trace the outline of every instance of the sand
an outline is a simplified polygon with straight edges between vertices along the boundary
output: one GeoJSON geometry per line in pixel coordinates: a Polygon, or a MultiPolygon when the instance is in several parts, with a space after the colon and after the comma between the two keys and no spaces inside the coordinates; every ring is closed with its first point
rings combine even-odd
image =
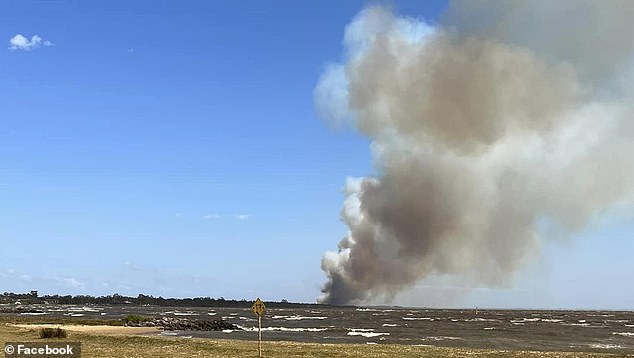
{"type": "Polygon", "coordinates": [[[79,325],[57,324],[7,324],[8,326],[31,329],[48,328],[62,328],[68,331],[80,333],[99,334],[120,334],[124,335],[135,334],[143,335],[160,333],[162,331],[155,327],[133,327],[119,326],[97,325],[79,325]]]}

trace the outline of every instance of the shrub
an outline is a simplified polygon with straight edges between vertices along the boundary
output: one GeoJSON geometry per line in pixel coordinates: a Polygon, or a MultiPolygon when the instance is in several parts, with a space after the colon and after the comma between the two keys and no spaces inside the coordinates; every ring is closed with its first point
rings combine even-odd
{"type": "Polygon", "coordinates": [[[153,318],[149,317],[138,315],[128,315],[122,319],[124,325],[137,325],[142,323],[145,322],[151,321],[152,319],[153,318]]]}
{"type": "Polygon", "coordinates": [[[60,328],[41,328],[39,331],[39,336],[41,339],[54,338],[66,338],[67,334],[65,330],[60,328]]]}

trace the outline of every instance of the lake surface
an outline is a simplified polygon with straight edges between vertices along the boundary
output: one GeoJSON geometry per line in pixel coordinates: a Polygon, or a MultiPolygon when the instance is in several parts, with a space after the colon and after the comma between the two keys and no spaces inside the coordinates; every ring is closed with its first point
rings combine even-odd
{"type": "MultiPolygon", "coordinates": [[[[264,340],[280,340],[325,343],[352,343],[420,345],[521,350],[616,352],[621,353],[634,353],[634,312],[600,311],[503,310],[460,310],[381,308],[368,308],[311,306],[291,309],[268,308],[262,320],[262,334],[264,340]]],[[[83,306],[33,305],[28,307],[42,312],[25,314],[46,317],[66,317],[112,319],[121,318],[129,314],[136,314],[159,317],[174,317],[211,320],[222,319],[245,330],[211,332],[189,331],[162,332],[157,335],[253,340],[257,339],[257,317],[247,308],[174,308],[150,306],[83,306]]]]}

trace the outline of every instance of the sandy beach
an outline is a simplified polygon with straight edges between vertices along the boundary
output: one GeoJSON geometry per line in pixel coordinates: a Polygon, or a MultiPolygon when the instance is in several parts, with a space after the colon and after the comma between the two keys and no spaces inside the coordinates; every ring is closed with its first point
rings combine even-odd
{"type": "Polygon", "coordinates": [[[68,331],[73,332],[89,334],[99,334],[110,335],[114,334],[127,335],[140,335],[155,334],[161,332],[160,330],[155,327],[135,327],[119,326],[97,325],[91,325],[43,324],[6,324],[9,326],[20,328],[34,329],[47,328],[62,328],[68,331]]]}

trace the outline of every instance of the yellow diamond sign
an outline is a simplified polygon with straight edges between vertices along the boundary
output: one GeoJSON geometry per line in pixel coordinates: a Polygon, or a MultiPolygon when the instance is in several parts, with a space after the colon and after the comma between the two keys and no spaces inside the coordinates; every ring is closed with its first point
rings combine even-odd
{"type": "Polygon", "coordinates": [[[251,309],[256,315],[261,317],[262,316],[264,315],[266,308],[264,304],[260,299],[261,298],[257,298],[255,302],[252,306],[251,309]]]}

